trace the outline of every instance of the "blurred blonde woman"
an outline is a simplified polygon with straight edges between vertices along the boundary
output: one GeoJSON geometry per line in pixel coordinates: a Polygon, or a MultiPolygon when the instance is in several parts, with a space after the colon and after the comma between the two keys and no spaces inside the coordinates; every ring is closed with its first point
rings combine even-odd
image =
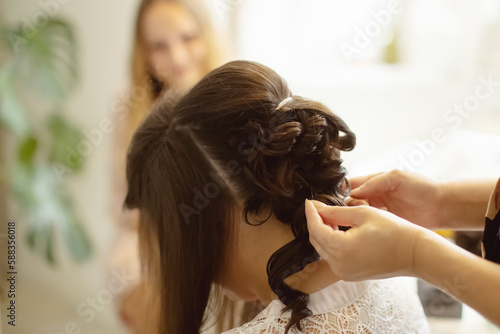
{"type": "Polygon", "coordinates": [[[122,204],[126,193],[125,170],[126,151],[132,135],[155,101],[164,91],[175,91],[177,95],[185,93],[207,73],[223,63],[221,47],[218,41],[207,9],[201,0],[142,0],[139,6],[136,19],[132,61],[132,86],[128,94],[118,105],[121,112],[116,112],[116,127],[113,154],[113,216],[119,225],[117,238],[111,252],[110,263],[111,270],[121,273],[126,273],[127,282],[123,291],[117,298],[120,319],[132,333],[153,333],[152,320],[148,318],[151,313],[151,302],[154,298],[146,277],[140,275],[141,270],[137,240],[138,214],[134,211],[122,211],[122,204]]]}
{"type": "Polygon", "coordinates": [[[143,98],[139,98],[131,104],[131,114],[128,119],[130,132],[134,131],[153,103],[164,90],[173,89],[180,93],[185,92],[201,79],[204,75],[224,62],[221,56],[221,48],[210,19],[208,11],[200,0],[143,0],[139,8],[136,23],[132,62],[132,82],[135,87],[145,88],[146,94],[143,98]]]}

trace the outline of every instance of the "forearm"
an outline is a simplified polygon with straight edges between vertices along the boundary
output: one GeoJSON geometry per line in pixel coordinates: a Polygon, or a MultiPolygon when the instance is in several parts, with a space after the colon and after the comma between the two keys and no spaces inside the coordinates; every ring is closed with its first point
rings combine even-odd
{"type": "Polygon", "coordinates": [[[435,234],[430,233],[421,233],[422,237],[417,242],[415,246],[414,269],[414,276],[424,280],[453,296],[473,308],[494,323],[500,327],[500,313],[498,307],[500,303],[500,265],[478,257],[458,247],[435,234]]]}
{"type": "Polygon", "coordinates": [[[494,188],[496,180],[491,178],[491,180],[473,181],[461,181],[442,183],[442,191],[441,200],[443,228],[457,230],[461,230],[480,229],[484,228],[484,219],[490,195],[494,188]]]}

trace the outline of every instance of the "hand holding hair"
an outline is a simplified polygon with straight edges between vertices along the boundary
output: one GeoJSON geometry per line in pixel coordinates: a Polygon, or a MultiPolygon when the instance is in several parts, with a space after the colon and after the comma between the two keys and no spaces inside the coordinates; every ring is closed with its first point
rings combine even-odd
{"type": "Polygon", "coordinates": [[[310,236],[310,241],[321,257],[341,279],[348,281],[355,281],[405,275],[414,275],[414,252],[416,241],[420,234],[432,232],[411,223],[388,212],[365,206],[350,207],[332,206],[327,206],[317,201],[306,201],[306,214],[310,236]],[[345,232],[338,229],[338,225],[353,227],[345,232]]]}
{"type": "Polygon", "coordinates": [[[484,216],[491,191],[496,183],[494,179],[446,182],[438,182],[423,176],[398,170],[393,171],[352,178],[349,180],[352,189],[351,198],[346,204],[351,205],[358,205],[368,202],[371,207],[385,208],[390,212],[415,224],[431,229],[451,229],[455,230],[466,229],[483,229],[484,216]]]}
{"type": "Polygon", "coordinates": [[[366,206],[350,207],[330,207],[317,202],[306,201],[306,216],[311,242],[323,260],[327,262],[335,274],[345,281],[386,278],[396,276],[412,276],[420,278],[437,287],[465,303],[500,327],[500,313],[497,308],[500,303],[500,265],[476,256],[447,241],[439,235],[387,212],[366,206]],[[352,228],[346,231],[339,230],[337,226],[351,226],[352,228]]]}
{"type": "Polygon", "coordinates": [[[431,229],[438,229],[446,225],[446,220],[444,216],[441,203],[443,199],[443,190],[440,183],[422,176],[397,170],[386,173],[379,173],[366,176],[356,177],[349,180],[352,189],[351,194],[351,199],[346,203],[349,205],[360,205],[359,199],[363,199],[371,206],[379,208],[384,208],[398,216],[424,227],[431,229]]]}

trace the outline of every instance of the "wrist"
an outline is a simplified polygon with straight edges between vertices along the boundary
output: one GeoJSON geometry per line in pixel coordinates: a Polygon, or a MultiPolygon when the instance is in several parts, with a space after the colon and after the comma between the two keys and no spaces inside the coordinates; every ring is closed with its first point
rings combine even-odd
{"type": "Polygon", "coordinates": [[[451,228],[452,222],[453,213],[456,206],[457,199],[456,198],[456,191],[454,182],[438,182],[437,187],[437,196],[438,210],[437,225],[435,229],[444,229],[451,228]]]}
{"type": "Polygon", "coordinates": [[[430,279],[427,276],[429,272],[429,264],[440,251],[440,247],[442,247],[446,241],[434,232],[423,228],[417,228],[413,235],[413,242],[412,257],[410,262],[409,275],[415,277],[426,280],[430,279]]]}
{"type": "Polygon", "coordinates": [[[460,180],[460,181],[441,183],[440,191],[440,229],[465,230],[482,229],[484,224],[484,218],[489,197],[494,187],[495,180],[460,180]]]}

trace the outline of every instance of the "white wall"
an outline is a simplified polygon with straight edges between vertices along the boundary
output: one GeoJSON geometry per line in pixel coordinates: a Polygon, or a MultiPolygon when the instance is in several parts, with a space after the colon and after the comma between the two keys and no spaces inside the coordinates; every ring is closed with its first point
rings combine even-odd
{"type": "Polygon", "coordinates": [[[287,80],[294,94],[322,101],[343,118],[356,134],[358,141],[354,151],[343,155],[352,175],[401,168],[401,159],[413,161],[411,169],[435,177],[442,178],[498,176],[500,172],[500,45],[500,2],[496,0],[464,1],[434,0],[358,0],[347,2],[320,0],[237,1],[234,7],[236,39],[238,57],[260,62],[274,69],[287,80]],[[495,86],[490,94],[462,116],[453,111],[454,121],[450,121],[448,110],[473,98],[477,86],[482,84],[479,77],[486,79],[492,76],[495,86]],[[400,62],[388,65],[382,61],[383,48],[396,31],[400,62]],[[447,140],[435,144],[429,154],[422,152],[416,142],[428,142],[434,130],[442,128],[447,140]],[[347,44],[356,48],[358,52],[351,55],[342,51],[342,46],[347,44]],[[398,3],[398,10],[391,14],[391,3],[398,3]],[[484,141],[484,134],[494,135],[489,143],[484,141]],[[365,36],[361,39],[359,31],[363,31],[365,36]]]}

